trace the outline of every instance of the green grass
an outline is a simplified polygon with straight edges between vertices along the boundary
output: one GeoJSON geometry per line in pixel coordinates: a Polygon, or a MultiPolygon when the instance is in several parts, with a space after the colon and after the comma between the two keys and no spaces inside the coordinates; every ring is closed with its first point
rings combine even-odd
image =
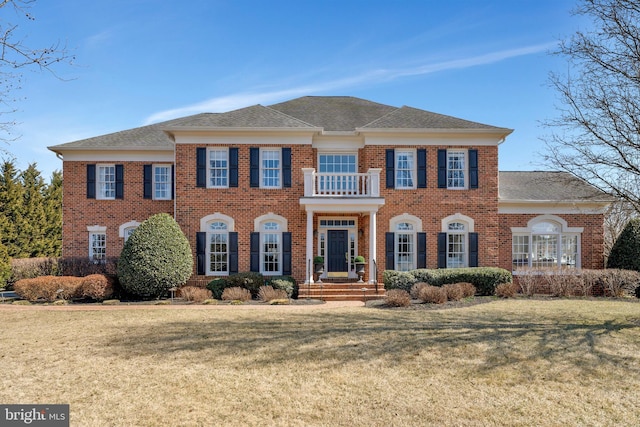
{"type": "Polygon", "coordinates": [[[517,299],[441,311],[378,310],[369,308],[279,307],[251,310],[226,307],[182,308],[155,307],[76,312],[63,307],[39,308],[0,306],[4,327],[0,356],[0,403],[70,403],[72,425],[92,426],[239,425],[359,426],[454,425],[556,426],[561,425],[639,425],[640,416],[640,304],[621,301],[554,300],[544,301],[517,299]]]}

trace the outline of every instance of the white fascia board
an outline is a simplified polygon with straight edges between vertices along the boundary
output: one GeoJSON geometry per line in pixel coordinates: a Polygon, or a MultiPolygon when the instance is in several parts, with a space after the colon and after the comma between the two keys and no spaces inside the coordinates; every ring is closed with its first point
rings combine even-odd
{"type": "Polygon", "coordinates": [[[413,145],[418,146],[498,146],[503,140],[493,137],[478,135],[456,135],[452,134],[432,135],[415,135],[417,134],[405,135],[396,134],[394,135],[369,135],[365,136],[365,145],[378,146],[409,146],[413,145]]]}
{"type": "Polygon", "coordinates": [[[384,198],[347,198],[343,199],[337,198],[319,197],[303,198],[300,199],[300,205],[308,212],[335,213],[374,213],[385,204],[384,198]]]}
{"type": "Polygon", "coordinates": [[[188,133],[175,135],[175,144],[189,144],[202,145],[211,144],[234,145],[312,145],[312,134],[306,133],[231,133],[188,133]]]}
{"type": "Polygon", "coordinates": [[[610,203],[606,202],[580,201],[516,201],[500,200],[498,203],[498,214],[534,214],[538,215],[543,214],[604,214],[610,203]]]}
{"type": "Polygon", "coordinates": [[[114,162],[119,161],[134,161],[157,162],[174,163],[174,150],[169,150],[82,150],[76,150],[68,151],[66,150],[61,153],[63,156],[63,161],[110,161],[114,162]]]}
{"type": "Polygon", "coordinates": [[[356,132],[366,136],[392,134],[409,134],[422,135],[436,137],[444,135],[451,135],[464,137],[467,136],[484,136],[500,140],[503,140],[515,130],[507,128],[483,129],[461,129],[457,128],[449,129],[402,128],[355,128],[356,132]]]}
{"type": "Polygon", "coordinates": [[[331,137],[325,136],[316,136],[313,140],[312,147],[317,149],[320,151],[333,151],[331,152],[343,151],[347,152],[356,151],[364,147],[364,140],[362,137],[354,136],[348,136],[344,135],[340,136],[336,135],[331,137]]]}

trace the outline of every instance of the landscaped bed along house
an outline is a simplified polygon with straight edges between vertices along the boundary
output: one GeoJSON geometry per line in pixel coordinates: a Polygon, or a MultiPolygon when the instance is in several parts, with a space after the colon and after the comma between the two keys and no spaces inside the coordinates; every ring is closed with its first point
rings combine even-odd
{"type": "Polygon", "coordinates": [[[525,267],[603,268],[603,217],[609,198],[588,184],[562,172],[498,172],[498,148],[513,130],[469,121],[405,106],[399,108],[353,97],[304,97],[269,106],[256,105],[224,113],[205,113],[50,147],[63,161],[64,184],[63,231],[63,257],[117,258],[129,234],[150,215],[163,212],[173,215],[190,242],[196,263],[189,284],[200,284],[238,272],[253,271],[268,275],[291,275],[301,284],[315,284],[313,258],[322,255],[325,264],[320,279],[357,280],[355,256],[365,257],[365,283],[381,282],[384,269],[404,271],[419,268],[500,267],[511,271],[525,267]]]}

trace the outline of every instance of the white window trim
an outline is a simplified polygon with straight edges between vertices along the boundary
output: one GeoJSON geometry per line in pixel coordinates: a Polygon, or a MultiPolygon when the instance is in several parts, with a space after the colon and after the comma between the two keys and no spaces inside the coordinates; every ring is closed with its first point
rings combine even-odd
{"type": "Polygon", "coordinates": [[[137,228],[140,224],[139,222],[135,221],[130,221],[128,222],[123,224],[119,226],[119,236],[120,238],[124,238],[125,243],[127,239],[127,237],[126,233],[128,229],[133,228],[137,228]]]}
{"type": "Polygon", "coordinates": [[[283,188],[283,180],[282,149],[279,147],[264,147],[259,149],[259,188],[266,189],[279,189],[283,188]],[[269,186],[265,185],[264,180],[263,171],[265,170],[263,167],[263,154],[265,151],[274,152],[278,152],[278,180],[279,184],[276,186],[269,186]]]}
{"type": "Polygon", "coordinates": [[[411,190],[417,188],[417,152],[415,149],[411,149],[396,148],[394,151],[394,188],[400,190],[411,190]],[[413,157],[413,168],[411,172],[411,178],[413,185],[411,186],[399,186],[397,178],[399,155],[398,157],[398,153],[411,153],[413,157]]]}
{"type": "Polygon", "coordinates": [[[254,219],[254,231],[260,233],[260,248],[259,253],[260,261],[260,273],[266,276],[282,275],[283,265],[283,241],[282,234],[288,231],[288,223],[287,219],[279,215],[274,214],[273,211],[254,219]],[[271,234],[276,234],[269,230],[264,230],[263,225],[269,222],[273,222],[278,223],[280,227],[276,232],[280,234],[279,241],[279,268],[277,272],[271,271],[265,271],[264,266],[263,250],[264,244],[264,233],[271,234]]]}
{"type": "Polygon", "coordinates": [[[220,189],[229,188],[230,174],[230,170],[229,147],[211,147],[207,149],[207,165],[206,169],[207,173],[206,180],[207,188],[213,188],[220,189]],[[226,167],[227,175],[226,179],[227,183],[226,185],[213,185],[211,182],[211,172],[212,168],[211,165],[211,152],[225,152],[226,156],[226,167]]]}
{"type": "Polygon", "coordinates": [[[106,258],[107,245],[106,234],[107,227],[105,226],[93,225],[95,226],[87,226],[88,236],[88,255],[90,260],[94,260],[93,255],[92,244],[91,246],[92,235],[97,235],[101,234],[105,236],[105,257],[103,260],[103,262],[106,258]]]}
{"type": "Polygon", "coordinates": [[[205,252],[206,268],[205,268],[207,276],[229,276],[229,233],[230,233],[235,231],[235,222],[233,218],[218,212],[215,213],[206,216],[200,219],[200,231],[206,233],[205,252]],[[210,224],[214,222],[224,222],[227,226],[227,230],[224,231],[227,235],[227,271],[223,272],[219,271],[211,271],[210,234],[216,233],[210,229],[210,224]]]}
{"type": "MultiPolygon", "coordinates": [[[[569,227],[567,221],[558,216],[549,214],[544,214],[531,219],[527,223],[527,227],[511,227],[512,236],[511,253],[511,257],[513,260],[513,236],[528,236],[529,243],[529,256],[528,260],[529,266],[524,268],[531,268],[533,260],[533,235],[541,235],[538,233],[533,234],[533,228],[536,224],[544,222],[557,223],[560,227],[559,232],[554,234],[558,236],[558,245],[557,252],[559,255],[562,251],[562,237],[567,236],[577,236],[576,260],[575,269],[581,269],[581,245],[582,235],[584,231],[584,227],[569,227]]],[[[558,260],[560,263],[554,267],[561,267],[561,257],[558,260]]]]}
{"type": "Polygon", "coordinates": [[[95,189],[96,195],[96,200],[116,200],[116,191],[115,187],[116,179],[116,165],[112,163],[100,163],[96,165],[95,189]],[[113,167],[114,171],[114,178],[113,182],[114,186],[114,197],[108,197],[104,196],[100,185],[103,181],[100,180],[100,168],[105,168],[108,167],[113,167]]]}
{"type": "Polygon", "coordinates": [[[167,164],[161,163],[163,164],[152,164],[152,200],[170,200],[172,199],[171,195],[173,186],[172,165],[167,163],[167,164]],[[168,175],[169,179],[167,183],[168,187],[167,196],[165,197],[158,197],[156,194],[156,168],[160,167],[168,168],[168,175]]]}
{"type": "Polygon", "coordinates": [[[469,149],[452,148],[447,150],[446,166],[447,190],[467,190],[469,187],[469,149]],[[449,168],[449,157],[450,153],[464,153],[464,185],[461,187],[450,187],[448,182],[449,168]]]}
{"type": "Polygon", "coordinates": [[[456,213],[441,220],[441,231],[447,234],[446,246],[447,244],[446,252],[448,262],[449,252],[448,248],[449,242],[449,234],[464,234],[464,248],[465,250],[463,260],[463,267],[469,267],[469,257],[470,253],[469,246],[469,233],[475,232],[475,222],[472,218],[460,213],[456,213]],[[465,229],[463,233],[459,233],[451,232],[447,227],[452,223],[464,223],[465,229]]]}
{"type": "Polygon", "coordinates": [[[389,220],[389,230],[394,233],[394,268],[398,269],[398,254],[397,250],[398,246],[398,233],[407,234],[413,234],[413,240],[412,244],[414,249],[413,260],[413,269],[417,268],[418,255],[417,238],[417,234],[422,231],[422,221],[419,217],[406,213],[394,217],[389,220]],[[409,223],[413,225],[413,231],[400,231],[397,229],[399,223],[409,223]]]}

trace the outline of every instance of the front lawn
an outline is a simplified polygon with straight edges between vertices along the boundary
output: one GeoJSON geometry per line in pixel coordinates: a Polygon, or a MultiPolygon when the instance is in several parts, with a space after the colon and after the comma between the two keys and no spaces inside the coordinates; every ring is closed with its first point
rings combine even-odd
{"type": "Polygon", "coordinates": [[[382,310],[369,308],[275,307],[253,310],[210,307],[169,309],[148,307],[94,311],[0,305],[3,328],[0,350],[0,401],[4,403],[70,403],[71,425],[98,426],[297,425],[301,426],[496,425],[514,426],[599,425],[637,425],[640,421],[640,303],[604,300],[536,300],[516,299],[445,310],[382,310]]]}

